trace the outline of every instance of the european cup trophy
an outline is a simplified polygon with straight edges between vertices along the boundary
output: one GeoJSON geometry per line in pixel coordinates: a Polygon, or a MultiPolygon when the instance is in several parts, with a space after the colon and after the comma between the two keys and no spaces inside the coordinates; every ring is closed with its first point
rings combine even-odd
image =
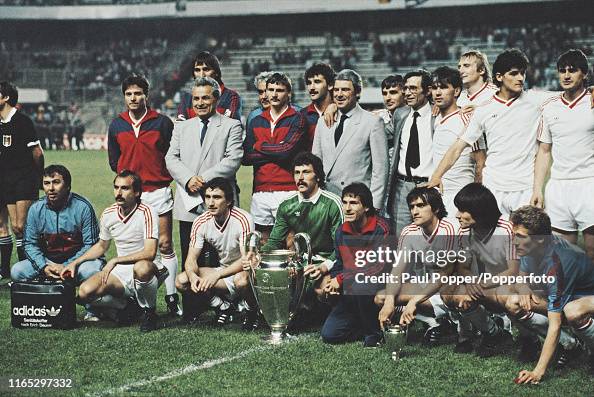
{"type": "Polygon", "coordinates": [[[255,297],[264,318],[271,328],[271,334],[264,338],[268,343],[275,344],[281,343],[285,335],[285,330],[298,307],[307,283],[303,273],[302,259],[306,253],[307,263],[311,263],[312,253],[310,239],[306,233],[299,233],[294,236],[294,250],[287,249],[264,251],[260,250],[260,232],[251,232],[247,240],[247,250],[255,252],[258,258],[258,264],[250,273],[250,281],[253,288],[255,297]]]}

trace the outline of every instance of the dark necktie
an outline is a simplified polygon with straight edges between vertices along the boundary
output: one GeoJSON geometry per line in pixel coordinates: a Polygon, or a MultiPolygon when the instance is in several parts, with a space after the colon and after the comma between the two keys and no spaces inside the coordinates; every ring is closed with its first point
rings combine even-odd
{"type": "Polygon", "coordinates": [[[344,124],[345,120],[350,116],[343,114],[340,119],[339,123],[335,131],[334,137],[335,139],[335,145],[337,146],[343,132],[344,124]]]}
{"type": "Polygon", "coordinates": [[[203,125],[200,136],[200,142],[201,146],[202,146],[207,130],[209,121],[208,119],[203,119],[205,120],[201,120],[203,125]]]}
{"type": "Polygon", "coordinates": [[[420,164],[419,141],[417,123],[417,119],[420,115],[416,110],[413,114],[413,121],[412,125],[410,129],[410,134],[407,148],[406,152],[405,165],[407,176],[412,177],[411,168],[417,168],[420,164]]]}

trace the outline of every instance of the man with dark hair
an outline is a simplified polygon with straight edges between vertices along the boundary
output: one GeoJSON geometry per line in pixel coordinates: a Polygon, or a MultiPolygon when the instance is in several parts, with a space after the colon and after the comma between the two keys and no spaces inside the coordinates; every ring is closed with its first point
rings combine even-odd
{"type": "Polygon", "coordinates": [[[456,262],[451,253],[455,252],[455,226],[445,219],[447,212],[438,190],[424,187],[416,187],[409,192],[406,199],[414,222],[403,229],[398,242],[398,251],[403,253],[393,267],[392,273],[393,281],[386,284],[386,289],[378,292],[374,301],[382,308],[378,316],[381,326],[389,325],[398,305],[404,305],[397,310],[402,312],[399,324],[408,326],[415,318],[426,323],[428,328],[424,336],[424,342],[431,347],[440,343],[442,336],[452,330],[452,325],[447,318],[447,309],[440,296],[439,292],[443,285],[442,277],[433,283],[429,276],[436,272],[443,276],[452,274],[456,262]]]}
{"type": "Polygon", "coordinates": [[[336,74],[333,90],[333,100],[338,108],[337,117],[340,121],[329,128],[323,119],[318,120],[316,128],[312,152],[322,159],[327,177],[327,189],[336,194],[341,194],[344,186],[357,182],[365,183],[370,189],[373,195],[375,208],[380,210],[383,206],[385,188],[388,172],[388,158],[386,140],[383,124],[380,118],[370,112],[363,110],[358,103],[362,87],[362,79],[358,73],[350,69],[345,69],[336,74]]]}
{"type": "MultiPolygon", "coordinates": [[[[293,192],[290,196],[280,203],[274,225],[267,241],[262,249],[267,250],[291,248],[293,234],[304,232],[310,236],[313,256],[312,263],[305,265],[304,274],[315,280],[314,289],[318,295],[322,295],[325,286],[330,280],[330,273],[335,261],[334,242],[336,230],[343,222],[343,213],[340,198],[331,192],[324,190],[325,182],[325,176],[321,160],[316,156],[308,152],[302,152],[293,160],[293,173],[294,183],[297,187],[297,192],[293,192]]],[[[308,291],[308,299],[313,296],[313,291],[308,291]]]]}
{"type": "Polygon", "coordinates": [[[496,197],[501,212],[506,219],[512,211],[522,205],[529,203],[532,195],[534,178],[534,164],[537,147],[537,138],[540,112],[539,107],[550,93],[539,93],[534,91],[524,92],[523,88],[528,62],[527,58],[520,50],[512,49],[499,54],[493,66],[493,75],[499,90],[490,101],[476,109],[464,133],[451,145],[434,171],[428,186],[432,187],[441,185],[443,175],[454,165],[466,147],[472,145],[484,135],[488,143],[487,156],[483,173],[483,182],[496,197]]]}
{"type": "Polygon", "coordinates": [[[384,127],[386,135],[388,148],[388,155],[391,162],[394,150],[394,125],[400,120],[402,116],[408,113],[408,110],[405,105],[404,88],[404,78],[400,75],[391,75],[382,80],[380,87],[385,108],[374,112],[376,114],[384,121],[384,127]]]}
{"type": "Polygon", "coordinates": [[[458,64],[458,69],[463,85],[463,90],[457,101],[458,106],[463,107],[470,105],[474,106],[479,105],[488,100],[497,92],[497,86],[493,84],[489,62],[487,56],[483,53],[477,50],[469,50],[461,55],[458,64]]]}
{"type": "MultiPolygon", "coordinates": [[[[258,325],[257,306],[250,287],[247,273],[242,271],[243,267],[242,260],[245,256],[245,249],[247,237],[254,229],[252,218],[247,212],[234,205],[234,189],[229,181],[220,177],[212,179],[204,185],[204,196],[206,211],[193,222],[190,246],[185,266],[185,271],[179,274],[176,281],[177,288],[185,294],[205,294],[210,298],[209,303],[215,310],[217,314],[214,325],[221,326],[231,321],[231,315],[234,309],[232,302],[241,296],[249,305],[248,313],[244,321],[244,329],[255,329],[258,325]],[[208,267],[200,262],[200,255],[206,241],[217,250],[220,263],[218,267],[208,267]]],[[[200,313],[193,308],[189,308],[184,316],[187,321],[194,321],[200,313]]]]}
{"type": "MultiPolygon", "coordinates": [[[[513,233],[511,223],[502,218],[495,198],[491,192],[480,183],[470,183],[462,188],[455,196],[454,203],[457,208],[456,217],[460,224],[457,243],[459,249],[466,251],[464,259],[460,259],[457,275],[477,277],[482,274],[501,277],[517,275],[519,263],[513,248],[513,233]]],[[[442,298],[452,313],[459,317],[460,322],[458,342],[454,351],[460,353],[470,353],[473,349],[472,339],[473,335],[472,328],[480,331],[483,337],[476,351],[479,356],[487,357],[498,353],[505,341],[511,341],[511,335],[488,312],[505,313],[505,303],[506,287],[501,287],[496,283],[484,281],[480,283],[476,282],[458,286],[447,294],[442,293],[442,298]]]]}
{"type": "Polygon", "coordinates": [[[389,226],[387,221],[377,215],[373,203],[372,194],[368,187],[361,183],[354,183],[344,188],[342,195],[342,203],[345,221],[336,231],[335,244],[336,261],[331,272],[332,280],[324,287],[324,292],[329,295],[337,295],[342,293],[338,303],[329,315],[321,331],[322,340],[327,343],[338,343],[356,340],[363,337],[364,347],[375,347],[382,341],[382,333],[377,320],[379,309],[374,303],[374,296],[379,288],[378,284],[368,283],[358,284],[355,280],[355,273],[363,269],[365,276],[374,276],[380,274],[384,271],[384,264],[367,264],[359,269],[354,260],[357,255],[357,251],[370,251],[381,245],[389,234],[389,226]]]}
{"type": "Polygon", "coordinates": [[[401,118],[394,126],[394,150],[392,158],[387,197],[388,201],[386,211],[395,227],[395,232],[398,237],[405,226],[411,223],[410,211],[406,202],[407,195],[416,185],[427,181],[433,169],[432,148],[432,141],[434,132],[435,118],[431,113],[431,107],[429,103],[430,89],[432,82],[431,75],[424,69],[406,73],[404,77],[404,90],[408,113],[401,118]]]}
{"type": "MultiPolygon", "coordinates": [[[[45,197],[35,202],[30,208],[28,213],[25,231],[25,252],[28,258],[16,263],[11,270],[11,276],[14,281],[27,281],[41,276],[50,279],[59,279],[64,268],[87,252],[98,240],[99,230],[95,213],[91,204],[83,197],[71,191],[71,174],[63,165],[49,165],[43,172],[43,186],[45,197]]],[[[100,258],[83,262],[76,273],[71,275],[79,284],[101,270],[103,262],[100,258]]]]}
{"type": "Polygon", "coordinates": [[[577,244],[579,230],[583,233],[584,247],[587,254],[594,259],[594,210],[591,199],[594,195],[594,113],[591,108],[590,99],[586,89],[589,70],[587,58],[581,50],[573,49],[562,54],[557,61],[558,78],[563,91],[543,104],[538,138],[539,146],[536,158],[533,195],[530,203],[545,208],[551,219],[554,232],[561,235],[571,243],[577,244]],[[550,167],[551,175],[546,186],[545,198],[541,191],[550,167]]]}
{"type": "MultiPolygon", "coordinates": [[[[32,121],[23,113],[16,108],[18,101],[18,91],[15,86],[3,80],[0,84],[0,183],[2,187],[0,193],[0,217],[3,207],[7,207],[11,228],[15,236],[18,259],[22,261],[26,259],[23,243],[23,234],[28,210],[34,200],[38,199],[38,190],[44,162],[43,152],[32,121]]],[[[5,236],[0,242],[0,252],[4,260],[3,276],[7,276],[9,258],[8,254],[12,249],[12,241],[9,236],[5,236]]],[[[6,217],[2,223],[6,224],[6,217]]]]}
{"type": "MultiPolygon", "coordinates": [[[[435,105],[439,110],[439,114],[436,118],[432,142],[433,164],[438,164],[449,148],[464,131],[468,124],[471,115],[460,111],[456,101],[460,94],[462,87],[462,80],[457,70],[444,66],[436,69],[432,75],[431,93],[435,105]]],[[[450,215],[455,215],[454,197],[463,186],[475,181],[480,182],[482,177],[482,169],[486,158],[484,141],[481,136],[473,146],[465,149],[455,164],[443,177],[443,201],[450,215]]]]}
{"type": "Polygon", "coordinates": [[[594,373],[594,321],[591,316],[594,311],[594,265],[589,257],[578,247],[557,236],[553,235],[550,219],[542,209],[529,206],[523,206],[512,213],[511,218],[515,234],[514,243],[517,253],[520,257],[520,276],[536,276],[547,277],[540,284],[513,284],[516,294],[509,296],[507,302],[508,311],[517,318],[520,324],[533,330],[545,338],[538,362],[532,371],[522,370],[516,379],[516,383],[538,383],[544,375],[560,342],[562,346],[561,353],[570,348],[562,339],[572,339],[573,351],[569,352],[569,357],[576,357],[579,353],[575,339],[564,334],[561,328],[564,319],[571,326],[573,330],[588,347],[590,351],[589,362],[590,372],[594,373]]]}
{"type": "MultiPolygon", "coordinates": [[[[225,86],[222,80],[222,74],[219,59],[214,55],[207,51],[203,51],[198,53],[193,62],[193,71],[192,75],[194,79],[208,77],[212,78],[217,81],[220,87],[220,95],[216,104],[216,112],[220,114],[237,120],[241,120],[242,110],[242,101],[237,92],[230,89],[225,86]]],[[[177,121],[187,120],[196,116],[192,98],[193,93],[182,93],[181,100],[178,110],[177,121]]]]}
{"type": "Polygon", "coordinates": [[[293,194],[296,189],[291,167],[296,155],[308,148],[305,117],[290,105],[290,95],[292,88],[290,79],[284,73],[274,73],[267,81],[266,87],[271,107],[255,118],[250,124],[243,144],[244,150],[243,164],[254,166],[254,174],[253,193],[250,212],[254,219],[256,229],[262,233],[263,241],[267,239],[275,222],[276,214],[279,204],[293,194]]]}
{"type": "Polygon", "coordinates": [[[312,101],[309,105],[302,109],[301,113],[306,117],[308,129],[308,136],[310,143],[310,147],[313,142],[316,126],[319,119],[325,112],[329,105],[333,104],[332,97],[332,91],[334,83],[335,72],[330,64],[320,63],[315,63],[304,72],[304,79],[306,84],[306,88],[312,101]]]}
{"type": "MultiPolygon", "coordinates": [[[[216,104],[220,94],[220,85],[215,79],[208,77],[200,77],[195,80],[192,90],[192,100],[194,111],[197,117],[181,122],[176,123],[169,149],[165,158],[168,170],[176,181],[177,186],[173,213],[173,217],[178,220],[182,255],[182,270],[187,255],[193,221],[206,210],[201,195],[204,184],[214,178],[219,177],[235,182],[243,153],[242,146],[242,135],[243,129],[239,121],[216,113],[216,104]]],[[[234,201],[238,203],[238,192],[234,190],[234,201]]]]}
{"type": "Polygon", "coordinates": [[[172,212],[174,204],[170,186],[172,178],[167,169],[165,159],[172,135],[173,123],[168,117],[160,114],[148,106],[149,90],[149,82],[145,77],[137,74],[132,74],[123,80],[121,87],[127,109],[116,117],[109,126],[108,139],[108,148],[109,162],[112,170],[117,173],[123,170],[131,170],[138,174],[142,181],[144,204],[153,207],[159,216],[159,250],[162,257],[163,264],[168,270],[169,276],[165,283],[166,289],[165,301],[171,315],[181,315],[181,310],[175,286],[175,278],[178,267],[178,260],[173,248],[172,227],[172,212]]]}
{"type": "Polygon", "coordinates": [[[126,308],[127,299],[135,298],[143,311],[143,320],[140,328],[141,332],[154,331],[157,327],[156,301],[158,287],[167,275],[167,269],[163,267],[157,254],[158,236],[158,216],[155,210],[141,201],[142,187],[141,177],[130,170],[122,170],[116,175],[113,184],[116,203],[103,211],[100,223],[99,241],[61,271],[62,278],[76,273],[80,265],[86,261],[101,258],[108,250],[112,239],[116,244],[117,255],[106,263],[101,272],[95,274],[81,284],[79,291],[79,300],[94,307],[106,307],[120,309],[126,308]]]}

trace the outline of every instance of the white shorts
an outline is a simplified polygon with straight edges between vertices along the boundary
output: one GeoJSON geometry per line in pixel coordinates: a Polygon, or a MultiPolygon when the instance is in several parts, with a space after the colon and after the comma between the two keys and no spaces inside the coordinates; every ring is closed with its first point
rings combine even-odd
{"type": "Polygon", "coordinates": [[[552,226],[557,229],[565,231],[582,231],[594,225],[594,205],[591,198],[594,197],[594,178],[583,178],[568,180],[550,179],[547,184],[545,190],[545,210],[549,214],[552,226]]]}
{"type": "MultiPolygon", "coordinates": [[[[135,297],[135,288],[133,270],[134,265],[130,264],[123,265],[119,264],[114,267],[114,268],[110,274],[114,275],[120,282],[124,288],[124,297],[135,297]]],[[[160,270],[161,264],[155,263],[160,270]]],[[[159,285],[161,285],[163,280],[159,280],[159,285]]]]}
{"type": "Polygon", "coordinates": [[[523,206],[530,204],[530,200],[532,196],[532,187],[526,189],[518,191],[505,191],[490,189],[496,199],[498,206],[503,218],[507,220],[510,216],[513,211],[523,206]]]}
{"type": "Polygon", "coordinates": [[[174,205],[172,191],[170,187],[165,187],[149,192],[142,192],[141,199],[144,204],[147,204],[152,207],[156,211],[158,215],[162,215],[172,211],[174,205]]]}
{"type": "Polygon", "coordinates": [[[252,197],[250,212],[253,218],[255,224],[259,225],[268,226],[274,225],[277,211],[280,203],[296,192],[294,191],[274,191],[272,192],[255,192],[252,197]]]}
{"type": "MultiPolygon", "coordinates": [[[[235,289],[234,280],[234,276],[236,275],[233,275],[223,278],[229,292],[229,296],[231,300],[234,300],[237,296],[237,290],[235,289]]],[[[221,271],[225,268],[224,266],[220,266],[215,269],[220,272],[221,271]]]]}

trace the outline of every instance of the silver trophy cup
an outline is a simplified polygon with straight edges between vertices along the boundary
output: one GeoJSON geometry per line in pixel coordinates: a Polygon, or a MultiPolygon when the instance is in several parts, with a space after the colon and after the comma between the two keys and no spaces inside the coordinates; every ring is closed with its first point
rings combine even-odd
{"type": "Polygon", "coordinates": [[[250,281],[260,310],[264,318],[271,328],[271,334],[264,338],[268,343],[275,344],[281,343],[285,335],[285,331],[301,300],[306,286],[302,263],[303,255],[307,253],[307,263],[311,262],[312,253],[310,239],[306,233],[299,233],[294,236],[294,242],[295,250],[281,250],[261,251],[259,247],[260,243],[260,233],[254,232],[248,236],[248,251],[256,252],[258,259],[258,264],[250,273],[250,281]]]}
{"type": "Polygon", "coordinates": [[[384,329],[385,346],[391,353],[391,358],[396,361],[401,357],[402,349],[406,345],[407,341],[407,327],[403,327],[399,325],[391,325],[384,329]]]}

